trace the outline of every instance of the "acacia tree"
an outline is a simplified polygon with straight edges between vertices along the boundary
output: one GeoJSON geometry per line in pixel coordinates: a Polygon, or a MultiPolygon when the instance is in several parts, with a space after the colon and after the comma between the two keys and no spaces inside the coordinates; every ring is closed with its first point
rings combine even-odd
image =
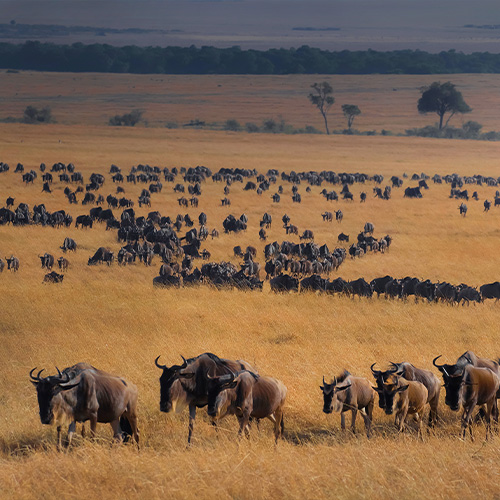
{"type": "Polygon", "coordinates": [[[348,130],[350,131],[355,117],[361,114],[361,112],[358,106],[356,105],[349,104],[346,104],[342,105],[342,110],[344,115],[347,119],[348,123],[348,130]]]}
{"type": "Polygon", "coordinates": [[[439,131],[443,128],[443,121],[446,113],[450,113],[444,125],[445,128],[448,124],[449,120],[453,117],[455,113],[467,113],[473,110],[465,103],[460,91],[456,90],[455,85],[450,82],[443,83],[437,82],[433,82],[430,86],[421,88],[422,95],[418,102],[418,111],[423,114],[431,112],[435,112],[439,117],[439,131]]]}
{"type": "Polygon", "coordinates": [[[311,87],[314,91],[309,94],[308,97],[310,101],[313,105],[317,107],[323,117],[325,124],[326,133],[329,134],[329,131],[327,118],[327,114],[330,108],[334,103],[335,99],[332,95],[333,89],[328,82],[325,81],[321,83],[314,83],[311,87]]]}

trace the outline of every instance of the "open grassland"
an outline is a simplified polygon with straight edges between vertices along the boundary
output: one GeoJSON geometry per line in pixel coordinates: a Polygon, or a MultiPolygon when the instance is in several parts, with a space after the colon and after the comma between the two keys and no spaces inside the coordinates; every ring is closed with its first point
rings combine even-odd
{"type": "MultiPolygon", "coordinates": [[[[341,434],[338,414],[324,416],[319,386],[324,375],[328,378],[346,368],[355,374],[370,377],[370,363],[407,360],[426,369],[438,353],[452,361],[468,348],[489,359],[498,357],[499,306],[492,302],[466,307],[352,299],[311,294],[272,295],[267,284],[262,292],[217,291],[207,288],[156,291],[151,285],[160,263],[156,258],[151,269],[139,264],[125,268],[86,265],[87,259],[100,245],[119,250],[116,234],[99,225],[91,230],[0,226],[0,256],[17,255],[21,262],[20,272],[0,274],[0,363],[0,489],[2,498],[77,498],[165,498],[334,498],[494,498],[498,491],[498,435],[485,443],[483,426],[477,426],[475,443],[458,441],[459,415],[442,408],[442,423],[420,443],[414,431],[398,436],[390,419],[376,406],[374,438],[367,441],[358,418],[358,435],[341,434]],[[281,379],[288,388],[284,440],[275,447],[268,422],[253,430],[250,442],[236,440],[236,422],[227,418],[217,437],[203,411],[199,411],[192,448],[186,451],[187,415],[166,415],[159,412],[159,371],[152,362],[159,353],[168,365],[207,350],[228,358],[245,358],[261,372],[281,379]],[[34,365],[52,371],[82,360],[131,380],[139,387],[141,449],[112,445],[109,426],[99,425],[97,443],[79,440],[69,452],[60,454],[55,451],[55,429],[40,425],[34,388],[29,383],[28,372],[34,365]],[[43,285],[38,255],[46,251],[58,256],[64,236],[74,237],[79,246],[62,285],[43,285]]],[[[281,171],[327,170],[401,175],[414,172],[498,175],[499,145],[475,142],[372,137],[281,136],[57,125],[44,127],[1,125],[1,160],[11,164],[11,171],[0,175],[0,202],[10,195],[31,205],[44,201],[49,211],[64,208],[74,216],[88,212],[89,207],[68,205],[59,182],[53,184],[54,194],[42,194],[40,179],[27,188],[13,169],[18,161],[36,170],[40,162],[72,161],[87,179],[91,172],[106,173],[103,195],[116,192],[107,172],[113,162],[125,172],[138,163],[163,166],[254,167],[262,173],[273,167],[281,171]]],[[[221,222],[228,213],[249,215],[248,231],[238,235],[225,235],[205,243],[214,260],[232,260],[233,245],[256,245],[263,265],[263,244],[258,242],[258,222],[265,210],[272,214],[274,223],[268,231],[270,241],[287,239],[279,221],[286,211],[300,230],[313,229],[316,241],[334,248],[339,231],[356,236],[366,221],[374,222],[376,235],[392,234],[394,241],[388,253],[345,262],[334,277],[370,279],[387,274],[479,284],[498,280],[500,209],[483,214],[482,200],[492,198],[496,188],[476,186],[481,201],[470,201],[467,218],[458,216],[458,201],[448,199],[449,186],[431,186],[422,200],[404,200],[402,190],[394,189],[390,202],[372,198],[372,183],[352,187],[356,202],[327,203],[314,186],[309,194],[301,184],[302,205],[291,204],[291,185],[285,184],[281,203],[273,206],[269,197],[277,187],[259,197],[239,184],[231,186],[231,207],[219,207],[223,184],[204,183],[198,209],[180,210],[170,184],[164,182],[163,192],[152,197],[152,209],[171,216],[188,212],[194,219],[202,210],[208,215],[208,227],[222,230],[221,222]],[[345,214],[342,224],[322,222],[320,212],[341,208],[345,214]],[[367,203],[359,204],[360,190],[368,192],[367,203]]],[[[135,201],[143,186],[125,184],[125,195],[135,201]]],[[[140,216],[149,210],[136,208],[140,216]]]]}
{"type": "Polygon", "coordinates": [[[247,122],[261,124],[264,119],[283,119],[298,129],[310,124],[323,131],[324,125],[321,115],[306,99],[312,83],[326,80],[332,84],[336,101],[330,112],[330,130],[342,130],[348,127],[341,110],[342,104],[357,104],[362,113],[354,122],[353,128],[363,131],[374,130],[380,133],[382,129],[402,134],[406,129],[437,123],[437,115],[418,115],[417,104],[421,87],[436,81],[452,81],[463,94],[465,101],[474,109],[471,113],[453,118],[449,125],[460,126],[464,121],[473,120],[483,124],[484,131],[499,130],[497,111],[500,104],[500,75],[334,75],[240,76],[211,75],[207,76],[164,75],[71,74],[30,72],[10,73],[0,71],[0,120],[9,116],[20,118],[27,105],[51,107],[55,119],[63,124],[106,125],[112,115],[127,113],[136,108],[141,109],[149,126],[162,127],[168,122],[177,122],[179,126],[195,119],[220,125],[228,119],[236,119],[243,125],[247,122]]]}

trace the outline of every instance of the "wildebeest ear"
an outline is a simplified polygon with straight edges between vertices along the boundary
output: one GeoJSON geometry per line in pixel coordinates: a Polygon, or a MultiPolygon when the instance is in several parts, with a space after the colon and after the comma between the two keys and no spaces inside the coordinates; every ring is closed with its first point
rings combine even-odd
{"type": "Polygon", "coordinates": [[[380,394],[384,393],[383,392],[383,389],[377,388],[379,387],[372,386],[372,389],[379,393],[380,394]]]}
{"type": "Polygon", "coordinates": [[[225,386],[224,385],[224,389],[231,389],[235,388],[238,382],[238,380],[235,380],[231,382],[225,386]]]}
{"type": "Polygon", "coordinates": [[[338,387],[337,385],[335,388],[335,392],[339,392],[347,389],[351,387],[352,384],[349,384],[349,385],[338,387]]]}
{"type": "Polygon", "coordinates": [[[76,382],[78,383],[75,383],[67,385],[58,385],[58,389],[59,388],[62,390],[69,390],[73,388],[78,386],[80,383],[80,381],[76,382]]]}
{"type": "Polygon", "coordinates": [[[180,373],[179,371],[178,376],[179,378],[183,378],[188,379],[194,377],[195,373],[194,372],[184,373],[180,373]]]}
{"type": "Polygon", "coordinates": [[[30,380],[31,383],[36,387],[37,387],[39,382],[38,381],[30,380]]]}
{"type": "Polygon", "coordinates": [[[408,389],[409,385],[405,385],[407,386],[399,387],[395,390],[397,391],[395,392],[403,392],[408,389]]]}
{"type": "Polygon", "coordinates": [[[321,391],[324,391],[324,386],[319,386],[321,391]]]}

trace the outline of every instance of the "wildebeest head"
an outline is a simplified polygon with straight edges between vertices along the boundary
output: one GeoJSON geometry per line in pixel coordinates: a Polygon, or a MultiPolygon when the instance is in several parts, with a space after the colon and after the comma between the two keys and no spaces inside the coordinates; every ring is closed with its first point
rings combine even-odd
{"type": "Polygon", "coordinates": [[[384,393],[383,389],[384,385],[388,378],[392,374],[397,373],[398,367],[393,364],[393,368],[385,371],[374,370],[375,362],[371,366],[371,370],[376,382],[377,386],[377,391],[379,395],[379,406],[382,410],[386,408],[386,402],[384,393]]]}
{"type": "Polygon", "coordinates": [[[53,407],[53,399],[62,391],[70,390],[80,384],[80,380],[74,382],[67,373],[62,374],[58,369],[58,375],[50,376],[44,378],[40,376],[44,369],[40,370],[36,376],[32,375],[36,368],[33,368],[30,373],[31,382],[36,386],[39,408],[39,412],[41,423],[47,425],[51,424],[54,418],[53,407]]]}
{"type": "Polygon", "coordinates": [[[168,413],[172,410],[173,405],[171,395],[171,389],[173,384],[179,377],[179,372],[183,369],[187,367],[187,362],[185,358],[182,358],[184,362],[182,365],[173,365],[170,367],[158,363],[159,355],[155,360],[155,365],[162,370],[162,374],[159,379],[160,383],[160,411],[168,413]]]}
{"type": "Polygon", "coordinates": [[[327,384],[323,376],[323,385],[319,387],[322,390],[323,394],[324,403],[323,408],[323,413],[329,414],[333,411],[337,412],[341,411],[343,406],[343,402],[339,401],[337,397],[337,393],[345,390],[352,386],[350,383],[346,385],[339,386],[337,378],[335,376],[332,383],[327,384]]]}
{"type": "Polygon", "coordinates": [[[217,401],[218,397],[222,391],[236,387],[238,382],[237,375],[232,371],[228,374],[212,377],[207,371],[206,377],[208,381],[207,385],[208,389],[208,408],[207,412],[209,416],[214,417],[217,415],[217,408],[218,406],[217,401]]]}
{"type": "Polygon", "coordinates": [[[461,388],[463,384],[463,378],[465,367],[466,366],[452,365],[447,364],[439,365],[435,362],[442,356],[440,355],[433,360],[433,364],[441,371],[443,378],[445,390],[445,404],[450,407],[451,410],[458,411],[460,404],[461,388]]]}
{"type": "Polygon", "coordinates": [[[388,373],[387,377],[381,387],[374,388],[381,396],[383,395],[385,407],[384,410],[387,415],[391,415],[394,410],[394,406],[395,402],[394,399],[397,394],[406,391],[410,385],[400,385],[399,376],[395,372],[391,373],[388,373]]]}

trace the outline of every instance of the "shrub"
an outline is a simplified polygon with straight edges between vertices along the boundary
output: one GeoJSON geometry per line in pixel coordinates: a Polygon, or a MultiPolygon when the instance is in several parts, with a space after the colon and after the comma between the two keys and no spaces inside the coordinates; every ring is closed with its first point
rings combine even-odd
{"type": "Polygon", "coordinates": [[[177,122],[173,122],[167,122],[165,125],[166,128],[171,129],[175,129],[179,128],[179,126],[177,122]]]}
{"type": "Polygon", "coordinates": [[[255,133],[260,131],[259,126],[256,124],[251,122],[247,122],[245,125],[245,128],[247,132],[251,133],[255,133]]]}
{"type": "Polygon", "coordinates": [[[140,120],[141,122],[143,112],[139,110],[133,110],[132,112],[121,115],[116,115],[109,119],[109,126],[129,126],[134,127],[140,120]]]}
{"type": "Polygon", "coordinates": [[[41,109],[39,109],[33,106],[28,106],[25,110],[23,116],[22,122],[31,124],[38,123],[49,123],[53,121],[51,110],[48,106],[41,109]]]}
{"type": "Polygon", "coordinates": [[[223,130],[236,132],[242,130],[242,127],[240,123],[236,120],[232,119],[227,119],[223,126],[223,130]]]}
{"type": "Polygon", "coordinates": [[[393,134],[393,132],[389,130],[382,129],[381,131],[381,135],[384,136],[392,136],[393,134]]]}

